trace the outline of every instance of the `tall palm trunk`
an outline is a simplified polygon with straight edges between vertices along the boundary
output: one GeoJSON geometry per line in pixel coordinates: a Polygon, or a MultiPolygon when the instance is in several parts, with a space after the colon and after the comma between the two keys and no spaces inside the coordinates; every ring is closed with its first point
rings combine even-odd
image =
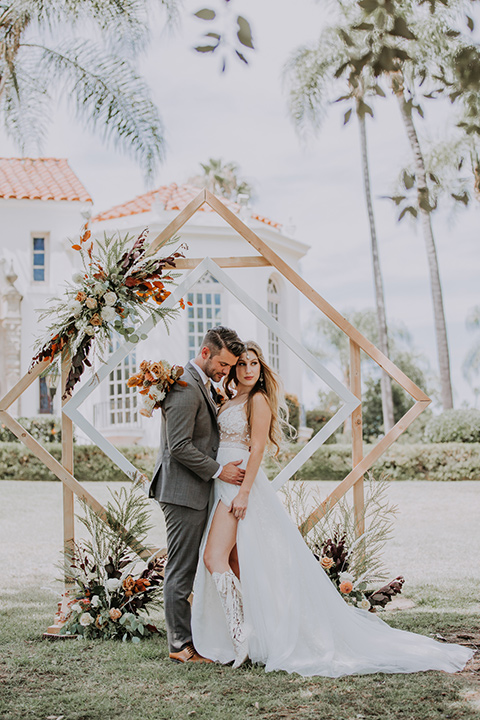
{"type": "MultiPolygon", "coordinates": [[[[357,113],[360,132],[362,163],[364,186],[370,230],[372,259],[375,293],[375,302],[378,328],[379,348],[387,357],[389,353],[384,291],[380,263],[371,191],[368,157],[367,138],[365,113],[357,113]]],[[[381,381],[382,409],[384,428],[386,434],[394,425],[394,412],[391,379],[387,373],[382,370],[381,381]]]]}
{"type": "Polygon", "coordinates": [[[409,141],[413,152],[416,177],[418,204],[429,269],[432,299],[433,304],[437,350],[440,374],[442,408],[445,410],[453,408],[453,402],[448,342],[442,292],[439,269],[430,213],[425,206],[428,201],[429,196],[426,178],[425,163],[412,115],[411,106],[407,103],[402,89],[394,93],[398,101],[409,141]]]}

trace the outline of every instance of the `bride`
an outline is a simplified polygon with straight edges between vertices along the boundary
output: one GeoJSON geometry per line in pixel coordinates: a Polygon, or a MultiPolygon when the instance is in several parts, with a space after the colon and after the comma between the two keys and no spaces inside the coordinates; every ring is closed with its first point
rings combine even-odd
{"type": "Polygon", "coordinates": [[[474,653],[465,647],[437,642],[425,636],[394,629],[371,613],[347,605],[307,546],[260,467],[265,448],[278,448],[282,434],[279,419],[281,392],[279,380],[266,363],[260,348],[255,342],[247,342],[245,351],[230,372],[225,384],[228,400],[219,412],[220,444],[217,459],[221,464],[242,458],[245,475],[241,489],[215,478],[212,508],[201,545],[192,606],[192,634],[196,650],[204,656],[220,663],[233,662],[236,668],[248,657],[255,663],[264,663],[266,671],[281,670],[306,676],[320,675],[332,677],[380,672],[403,673],[433,669],[451,672],[461,670],[474,653]]]}

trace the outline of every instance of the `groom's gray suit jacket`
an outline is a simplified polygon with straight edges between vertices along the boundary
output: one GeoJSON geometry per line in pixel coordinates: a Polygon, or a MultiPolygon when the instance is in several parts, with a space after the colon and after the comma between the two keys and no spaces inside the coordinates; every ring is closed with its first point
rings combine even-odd
{"type": "Polygon", "coordinates": [[[216,407],[200,376],[189,362],[181,379],[188,383],[185,387],[174,384],[162,404],[162,416],[161,445],[148,495],[161,502],[184,506],[198,510],[204,509],[208,504],[211,486],[210,481],[220,466],[215,460],[219,443],[219,434],[216,417],[216,407]]]}

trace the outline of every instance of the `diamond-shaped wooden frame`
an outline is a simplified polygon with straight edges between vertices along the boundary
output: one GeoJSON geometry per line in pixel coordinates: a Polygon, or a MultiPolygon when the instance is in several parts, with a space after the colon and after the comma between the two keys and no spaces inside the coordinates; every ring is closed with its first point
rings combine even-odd
{"type": "MultiPolygon", "coordinates": [[[[307,533],[322,517],[326,508],[331,506],[350,489],[354,487],[354,502],[357,518],[357,534],[363,533],[363,476],[380,456],[387,450],[430,403],[430,398],[390,360],[354,327],[263,241],[213,194],[204,188],[158,236],[151,245],[149,252],[154,253],[185,224],[190,217],[205,204],[218,214],[258,252],[260,256],[208,259],[204,266],[216,272],[221,268],[272,266],[291,283],[350,338],[350,363],[351,391],[359,402],[354,402],[349,394],[344,406],[339,412],[347,410],[352,416],[352,469],[320,506],[313,511],[301,527],[302,533],[307,533]],[[362,442],[360,365],[360,349],[368,355],[416,401],[409,410],[381,440],[363,457],[362,442]]],[[[48,360],[30,370],[0,401],[0,419],[64,484],[64,528],[65,546],[69,547],[73,541],[73,493],[83,498],[101,517],[105,517],[105,509],[73,476],[73,451],[71,415],[79,420],[78,406],[85,388],[81,388],[69,402],[69,407],[62,415],[63,449],[61,464],[43,447],[9,414],[8,409],[48,366],[48,360]]],[[[177,263],[178,269],[194,269],[206,259],[186,259],[177,263]]],[[[144,547],[139,554],[143,557],[149,557],[155,549],[144,547]]],[[[68,364],[64,363],[62,369],[63,387],[68,373],[68,364]]],[[[296,471],[307,458],[300,451],[298,464],[292,472],[296,471]]],[[[121,468],[126,459],[119,453],[115,461],[121,468]]],[[[282,337],[283,330],[278,323],[273,325],[275,333],[282,337]]],[[[126,345],[115,352],[111,359],[124,352],[126,345]]],[[[179,299],[174,291],[166,302],[179,299]]],[[[281,473],[276,479],[278,486],[285,477],[281,473]]],[[[100,444],[104,444],[105,438],[99,434],[100,444]]],[[[283,472],[293,470],[290,463],[283,472]]],[[[102,367],[97,375],[104,374],[102,367]]],[[[128,474],[132,476],[132,465],[128,474]]],[[[135,475],[141,474],[133,468],[135,475]]]]}

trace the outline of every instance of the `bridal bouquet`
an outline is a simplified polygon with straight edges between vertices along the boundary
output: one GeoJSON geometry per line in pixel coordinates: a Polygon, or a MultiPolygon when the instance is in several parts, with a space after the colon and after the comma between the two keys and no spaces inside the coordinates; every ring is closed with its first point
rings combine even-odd
{"type": "MultiPolygon", "coordinates": [[[[149,247],[146,243],[147,231],[143,231],[133,243],[130,236],[105,236],[104,241],[88,242],[91,235],[90,230],[85,229],[78,243],[71,246],[80,253],[83,266],[82,272],[75,273],[62,298],[52,298],[50,307],[41,311],[40,319],[50,318],[47,338],[38,342],[32,366],[46,359],[54,360],[58,355],[67,353],[71,359],[71,368],[66,384],[65,397],[69,394],[79,380],[86,366],[92,365],[88,358],[92,346],[97,348],[106,347],[116,332],[134,344],[147,336],[137,335],[136,328],[140,321],[148,316],[165,321],[175,316],[179,309],[162,308],[162,303],[171,294],[166,285],[173,283],[175,276],[171,274],[177,258],[183,257],[183,245],[167,257],[148,254],[149,247]]],[[[182,299],[179,307],[186,307],[182,299]]]]}
{"type": "Polygon", "coordinates": [[[149,610],[161,604],[166,557],[158,557],[151,560],[146,565],[131,551],[141,547],[148,531],[151,527],[148,520],[149,510],[147,499],[136,491],[134,484],[131,490],[122,489],[112,493],[113,500],[106,505],[106,523],[83,502],[84,516],[78,517],[90,533],[90,539],[75,544],[66,568],[73,587],[63,599],[60,616],[61,634],[78,635],[89,638],[130,640],[135,643],[159,630],[148,621],[149,610]],[[144,568],[137,570],[139,562],[144,568]]]}
{"type": "Polygon", "coordinates": [[[141,388],[138,392],[142,395],[143,403],[139,413],[147,417],[151,417],[155,409],[159,408],[167,393],[175,383],[185,387],[187,383],[179,379],[184,371],[184,367],[177,365],[171,365],[165,360],[155,362],[143,360],[140,365],[140,372],[131,376],[127,381],[128,387],[137,387],[141,388]]]}

